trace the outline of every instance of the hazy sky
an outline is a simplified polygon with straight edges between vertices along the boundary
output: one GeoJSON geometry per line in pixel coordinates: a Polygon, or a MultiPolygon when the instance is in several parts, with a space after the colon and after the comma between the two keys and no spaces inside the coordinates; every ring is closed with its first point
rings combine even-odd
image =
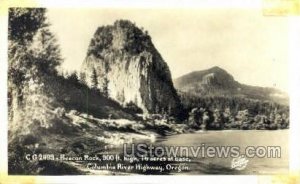
{"type": "Polygon", "coordinates": [[[68,69],[75,70],[79,69],[86,55],[89,42],[98,26],[111,24],[118,19],[128,19],[136,23],[137,26],[142,27],[147,30],[152,38],[153,43],[169,66],[172,74],[172,78],[176,78],[192,71],[202,70],[215,66],[219,66],[223,68],[233,75],[236,80],[246,84],[271,87],[272,86],[287,91],[288,87],[288,34],[287,19],[283,17],[263,16],[261,11],[256,10],[216,9],[199,9],[197,10],[179,9],[89,9],[48,9],[48,15],[52,26],[51,28],[56,35],[62,50],[62,54],[65,59],[63,66],[68,69]]]}

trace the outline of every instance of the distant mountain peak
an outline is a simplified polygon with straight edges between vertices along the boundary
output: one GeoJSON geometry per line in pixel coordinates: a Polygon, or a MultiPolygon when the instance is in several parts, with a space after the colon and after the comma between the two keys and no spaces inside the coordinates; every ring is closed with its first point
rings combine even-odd
{"type": "Polygon", "coordinates": [[[175,79],[174,83],[179,89],[182,87],[188,86],[188,88],[194,88],[201,85],[207,85],[211,87],[211,88],[215,87],[219,88],[223,86],[227,88],[227,87],[231,87],[235,86],[236,81],[234,79],[232,75],[231,75],[225,70],[217,66],[212,67],[206,70],[195,71],[185,75],[176,79],[175,79]]]}
{"type": "Polygon", "coordinates": [[[177,90],[182,93],[187,93],[191,95],[200,96],[202,97],[207,96],[237,96],[245,98],[249,98],[263,100],[282,102],[286,104],[286,101],[288,101],[288,96],[278,90],[272,88],[268,88],[252,86],[247,85],[239,83],[240,82],[235,81],[234,77],[225,70],[218,66],[214,66],[206,70],[195,71],[182,76],[174,80],[174,85],[177,90]],[[281,94],[279,99],[279,95],[276,94],[281,94]]]}
{"type": "Polygon", "coordinates": [[[214,66],[210,68],[207,70],[220,71],[221,70],[222,71],[226,71],[218,66],[214,66]]]}
{"type": "MultiPolygon", "coordinates": [[[[209,72],[218,74],[219,73],[227,74],[230,78],[233,78],[226,70],[220,67],[216,66],[212,67],[206,70],[209,72]]],[[[204,70],[203,70],[201,71],[206,71],[204,70]]]]}

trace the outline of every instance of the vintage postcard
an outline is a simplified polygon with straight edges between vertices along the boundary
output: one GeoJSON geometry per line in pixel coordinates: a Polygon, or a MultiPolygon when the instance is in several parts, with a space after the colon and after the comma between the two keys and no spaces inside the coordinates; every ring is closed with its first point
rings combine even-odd
{"type": "Polygon", "coordinates": [[[57,175],[127,175],[251,175],[290,174],[290,154],[289,139],[292,128],[289,89],[289,16],[271,16],[261,9],[218,8],[214,9],[198,8],[122,8],[96,7],[92,8],[22,7],[8,7],[7,81],[8,129],[7,167],[9,176],[18,175],[50,176],[57,175]]]}

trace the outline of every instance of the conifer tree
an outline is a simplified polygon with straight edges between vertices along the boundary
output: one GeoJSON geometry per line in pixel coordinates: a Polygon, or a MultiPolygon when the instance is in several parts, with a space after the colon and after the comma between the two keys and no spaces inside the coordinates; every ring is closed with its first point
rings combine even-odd
{"type": "Polygon", "coordinates": [[[94,68],[92,72],[91,79],[91,85],[92,89],[98,89],[98,83],[99,85],[98,80],[98,76],[96,71],[95,68],[94,68]]]}

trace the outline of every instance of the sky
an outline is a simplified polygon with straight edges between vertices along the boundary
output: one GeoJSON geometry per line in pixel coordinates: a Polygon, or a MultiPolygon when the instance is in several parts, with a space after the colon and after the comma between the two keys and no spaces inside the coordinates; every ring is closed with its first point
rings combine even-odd
{"type": "Polygon", "coordinates": [[[173,79],[193,71],[203,70],[214,66],[218,66],[224,69],[232,75],[238,81],[246,84],[267,87],[275,87],[288,92],[288,23],[286,17],[270,16],[263,16],[261,10],[251,9],[127,9],[95,9],[87,8],[85,9],[48,9],[48,17],[51,24],[51,29],[58,39],[64,60],[63,67],[68,70],[79,70],[82,63],[86,56],[88,46],[94,33],[99,26],[112,24],[119,19],[127,19],[135,22],[138,27],[142,27],[148,31],[155,46],[169,66],[173,79]]]}

